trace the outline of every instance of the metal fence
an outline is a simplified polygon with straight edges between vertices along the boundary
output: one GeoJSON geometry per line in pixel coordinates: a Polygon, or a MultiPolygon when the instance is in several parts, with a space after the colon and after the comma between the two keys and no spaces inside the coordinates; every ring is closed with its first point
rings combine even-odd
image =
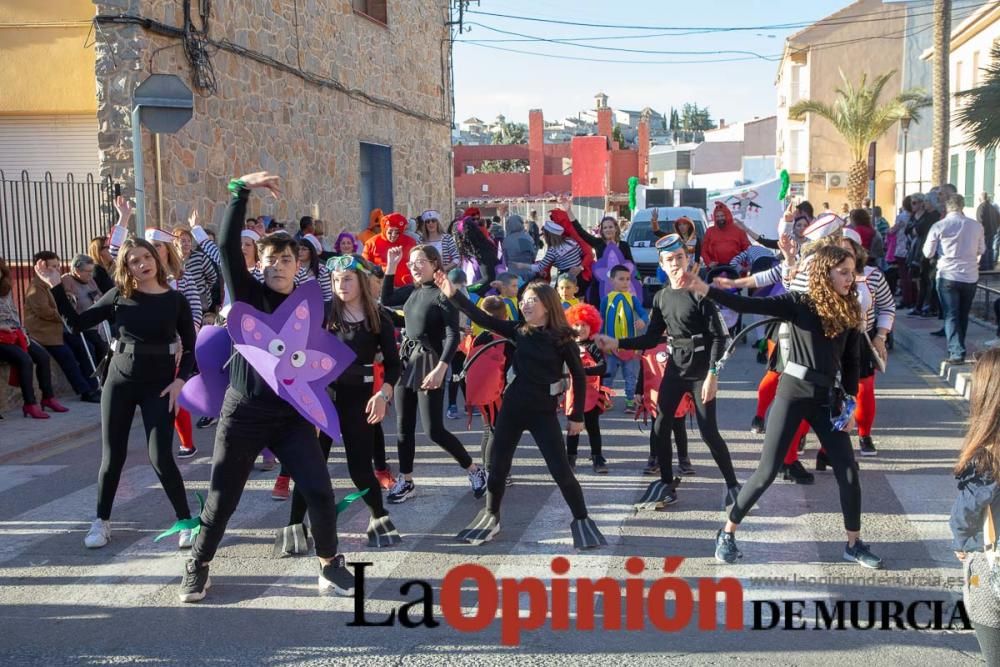
{"type": "Polygon", "coordinates": [[[63,181],[56,181],[48,171],[41,180],[32,180],[26,171],[22,171],[18,179],[10,179],[0,169],[0,256],[6,260],[14,279],[14,298],[20,310],[24,293],[33,274],[32,257],[37,251],[48,250],[56,252],[67,266],[76,254],[86,253],[92,237],[106,234],[114,221],[114,202],[115,187],[111,179],[96,180],[89,174],[84,181],[75,181],[71,174],[63,181]]]}

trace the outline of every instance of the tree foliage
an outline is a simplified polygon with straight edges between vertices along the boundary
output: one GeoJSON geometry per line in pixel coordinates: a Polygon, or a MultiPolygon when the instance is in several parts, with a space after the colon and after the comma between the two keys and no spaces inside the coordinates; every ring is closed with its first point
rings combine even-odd
{"type": "Polygon", "coordinates": [[[993,45],[991,53],[991,62],[983,71],[985,75],[980,86],[958,93],[962,105],[957,115],[959,125],[969,134],[968,144],[975,148],[984,150],[1000,146],[1000,43],[993,45]]]}

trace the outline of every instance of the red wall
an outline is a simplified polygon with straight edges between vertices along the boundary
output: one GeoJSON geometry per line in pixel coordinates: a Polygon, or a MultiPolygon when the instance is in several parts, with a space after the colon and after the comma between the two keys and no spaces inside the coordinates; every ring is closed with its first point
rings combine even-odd
{"type": "Polygon", "coordinates": [[[521,144],[511,145],[486,145],[464,146],[454,146],[453,171],[455,176],[464,175],[466,165],[471,165],[478,168],[484,160],[496,160],[529,159],[529,153],[527,145],[521,144]]]}
{"type": "Polygon", "coordinates": [[[611,192],[620,193],[624,193],[628,191],[628,178],[638,175],[638,155],[636,150],[616,150],[611,153],[611,192]]]}
{"type": "Polygon", "coordinates": [[[574,137],[571,142],[573,167],[572,180],[572,192],[574,197],[598,197],[606,195],[606,186],[608,159],[607,139],[601,135],[592,137],[574,137]]]}
{"type": "Polygon", "coordinates": [[[529,173],[498,173],[484,174],[478,173],[468,175],[454,176],[455,196],[459,198],[480,198],[489,199],[505,197],[523,197],[529,193],[529,173]],[[489,188],[488,192],[482,192],[482,184],[487,184],[489,188]]]}

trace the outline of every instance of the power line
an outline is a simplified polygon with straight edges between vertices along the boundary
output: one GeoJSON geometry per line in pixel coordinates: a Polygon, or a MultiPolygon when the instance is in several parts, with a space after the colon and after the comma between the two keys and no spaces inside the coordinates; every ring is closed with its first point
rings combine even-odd
{"type": "Polygon", "coordinates": [[[555,59],[616,64],[635,64],[658,65],[683,64],[706,64],[728,62],[736,62],[761,59],[756,56],[747,56],[732,58],[725,58],[709,60],[665,60],[661,61],[645,60],[619,60],[595,58],[590,58],[579,56],[567,56],[555,54],[549,54],[497,46],[481,43],[475,40],[456,40],[456,43],[464,44],[501,51],[555,59]]]}

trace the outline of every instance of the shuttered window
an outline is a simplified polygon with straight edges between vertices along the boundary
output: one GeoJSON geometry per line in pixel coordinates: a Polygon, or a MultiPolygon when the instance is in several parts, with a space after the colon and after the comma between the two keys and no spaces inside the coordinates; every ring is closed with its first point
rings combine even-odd
{"type": "Polygon", "coordinates": [[[100,166],[97,135],[98,129],[96,117],[83,115],[67,116],[0,116],[0,166],[6,179],[19,179],[22,170],[27,170],[31,179],[41,180],[48,171],[55,181],[65,181],[70,173],[75,181],[83,181],[89,173],[98,178],[100,166]]]}
{"type": "Polygon", "coordinates": [[[973,205],[975,193],[975,177],[976,151],[966,151],[964,191],[964,195],[967,205],[973,205]]]}

